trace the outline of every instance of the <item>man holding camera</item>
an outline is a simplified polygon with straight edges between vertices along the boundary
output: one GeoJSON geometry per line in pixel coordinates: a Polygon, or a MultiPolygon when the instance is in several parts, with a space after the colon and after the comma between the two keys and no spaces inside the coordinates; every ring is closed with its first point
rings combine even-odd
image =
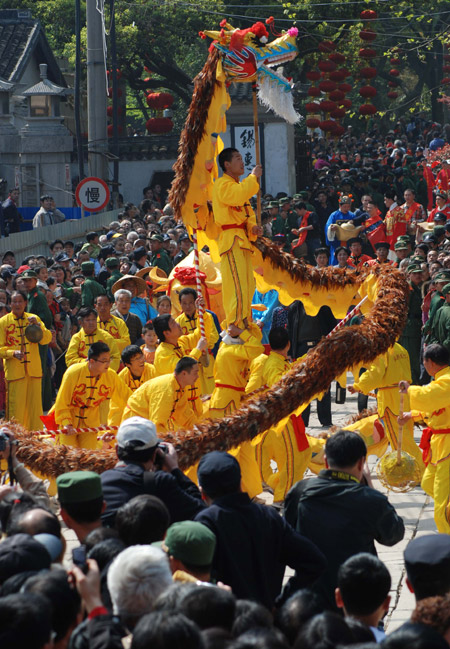
{"type": "Polygon", "coordinates": [[[144,494],[154,495],[162,500],[169,510],[171,522],[192,519],[204,508],[199,490],[196,486],[178,467],[177,454],[172,444],[164,444],[157,436],[155,423],[136,415],[122,422],[118,430],[116,452],[119,460],[115,467],[101,474],[101,479],[106,509],[102,516],[103,525],[113,526],[117,510],[124,504],[137,495],[144,494]]]}

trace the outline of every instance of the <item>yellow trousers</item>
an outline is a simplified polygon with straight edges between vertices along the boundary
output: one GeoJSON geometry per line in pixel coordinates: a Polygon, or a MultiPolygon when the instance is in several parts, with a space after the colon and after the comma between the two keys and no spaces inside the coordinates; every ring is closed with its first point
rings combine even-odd
{"type": "Polygon", "coordinates": [[[238,448],[232,449],[228,452],[235,456],[239,463],[241,470],[241,486],[243,491],[248,493],[249,497],[253,498],[262,492],[263,490],[259,469],[256,462],[254,448],[251,442],[247,441],[240,444],[238,448]]]}
{"type": "Polygon", "coordinates": [[[450,460],[446,459],[436,465],[428,464],[422,479],[421,486],[426,493],[434,499],[434,519],[439,533],[450,534],[450,460]]]}
{"type": "Polygon", "coordinates": [[[236,241],[236,239],[230,250],[221,256],[222,290],[222,295],[223,305],[225,312],[227,326],[234,324],[240,328],[244,327],[244,318],[251,322],[251,303],[255,288],[255,283],[251,258],[252,253],[248,250],[242,249],[236,241]]]}
{"type": "Polygon", "coordinates": [[[42,430],[43,426],[39,416],[43,414],[41,388],[42,383],[41,378],[37,378],[26,376],[24,378],[13,381],[6,381],[6,410],[5,415],[7,420],[15,419],[29,431],[42,430]]]}
{"type": "Polygon", "coordinates": [[[278,432],[272,429],[264,433],[262,441],[256,446],[256,458],[263,481],[274,490],[274,502],[284,501],[288,491],[296,482],[302,479],[312,456],[312,449],[308,448],[302,451],[298,451],[296,437],[290,420],[282,431],[278,432]],[[272,459],[277,465],[277,471],[273,473],[270,463],[272,459]]]}
{"type": "Polygon", "coordinates": [[[208,367],[204,367],[200,361],[199,366],[199,377],[201,388],[201,395],[211,395],[214,390],[215,386],[214,377],[214,365],[215,359],[213,355],[208,353],[209,361],[208,367]]]}
{"type": "Polygon", "coordinates": [[[97,440],[97,433],[82,433],[75,435],[69,435],[59,434],[59,443],[68,446],[93,450],[100,448],[100,444],[97,440]]]}

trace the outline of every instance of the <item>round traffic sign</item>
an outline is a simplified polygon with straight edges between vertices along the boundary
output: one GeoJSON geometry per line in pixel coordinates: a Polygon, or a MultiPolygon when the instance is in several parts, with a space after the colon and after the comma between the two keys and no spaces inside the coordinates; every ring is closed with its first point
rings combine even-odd
{"type": "Polygon", "coordinates": [[[110,191],[107,185],[102,179],[94,177],[89,177],[82,180],[77,186],[75,194],[77,204],[82,207],[87,211],[94,212],[102,210],[108,203],[110,199],[110,191]]]}

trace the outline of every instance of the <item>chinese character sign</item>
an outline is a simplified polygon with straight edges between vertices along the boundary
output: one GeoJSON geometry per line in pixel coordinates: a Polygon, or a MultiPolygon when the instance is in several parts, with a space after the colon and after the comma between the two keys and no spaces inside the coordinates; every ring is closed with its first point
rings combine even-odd
{"type": "Polygon", "coordinates": [[[76,190],[76,199],[79,206],[90,212],[94,212],[102,210],[108,203],[110,199],[110,192],[108,187],[104,181],[98,178],[90,177],[91,178],[86,178],[79,183],[76,190]]]}
{"type": "MultiPolygon", "coordinates": [[[[234,126],[232,136],[232,146],[239,150],[243,158],[246,175],[250,173],[256,164],[255,139],[255,129],[253,125],[246,126],[234,126]]],[[[261,154],[261,164],[263,164],[263,129],[260,125],[259,131],[261,154]]]]}

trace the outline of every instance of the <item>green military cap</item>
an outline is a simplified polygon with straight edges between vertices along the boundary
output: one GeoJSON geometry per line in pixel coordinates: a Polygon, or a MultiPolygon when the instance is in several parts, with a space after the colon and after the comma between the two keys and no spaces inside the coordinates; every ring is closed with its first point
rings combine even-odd
{"type": "Polygon", "coordinates": [[[435,226],[433,229],[433,235],[439,238],[440,237],[445,234],[445,227],[443,226],[435,226]]]}
{"type": "Polygon", "coordinates": [[[410,243],[411,239],[412,238],[408,235],[401,235],[397,237],[397,242],[400,241],[404,241],[408,243],[410,243]]]}
{"type": "Polygon", "coordinates": [[[441,290],[441,292],[444,296],[450,293],[450,283],[447,283],[441,290]]]}
{"type": "Polygon", "coordinates": [[[267,206],[269,209],[274,208],[278,208],[279,206],[279,202],[277,201],[270,201],[267,206]]]}
{"type": "Polygon", "coordinates": [[[117,268],[119,265],[119,260],[115,257],[110,257],[106,259],[105,264],[107,268],[117,268]]]}
{"type": "Polygon", "coordinates": [[[90,471],[76,471],[59,475],[56,481],[58,492],[58,497],[61,505],[67,504],[78,503],[94,500],[103,496],[101,480],[99,475],[90,471]]]}
{"type": "Polygon", "coordinates": [[[450,271],[441,270],[434,277],[434,281],[437,282],[449,282],[450,280],[450,271]]]}
{"type": "Polygon", "coordinates": [[[409,273],[413,273],[422,272],[422,269],[420,265],[415,263],[413,264],[409,264],[407,268],[407,272],[409,273]]]}
{"type": "Polygon", "coordinates": [[[290,202],[291,199],[288,197],[284,197],[279,200],[279,205],[281,206],[286,204],[290,202]]]}
{"type": "Polygon", "coordinates": [[[394,245],[394,249],[397,250],[407,250],[408,248],[408,246],[406,242],[404,241],[397,241],[394,245]]]}
{"type": "Polygon", "coordinates": [[[374,177],[370,177],[369,180],[370,184],[374,185],[378,185],[380,182],[379,178],[374,177]]]}
{"type": "Polygon", "coordinates": [[[21,275],[22,278],[36,278],[37,280],[37,275],[35,271],[31,269],[26,269],[21,275]]]}
{"type": "Polygon", "coordinates": [[[162,244],[164,241],[164,239],[162,235],[158,234],[153,234],[150,238],[150,240],[157,241],[161,242],[162,244]]]}
{"type": "Polygon", "coordinates": [[[410,169],[412,170],[417,169],[417,163],[413,162],[412,162],[408,164],[409,168],[410,169]]]}
{"type": "Polygon", "coordinates": [[[206,567],[211,566],[216,545],[216,536],[210,529],[201,523],[193,521],[183,521],[172,524],[168,529],[164,541],[155,544],[162,548],[170,555],[186,564],[198,567],[202,566],[206,567]]]}
{"type": "Polygon", "coordinates": [[[293,200],[299,200],[303,197],[301,193],[295,193],[293,196],[293,200]]]}
{"type": "Polygon", "coordinates": [[[412,263],[417,264],[423,263],[425,260],[425,258],[420,255],[411,255],[413,256],[409,257],[409,261],[412,263]]]}
{"type": "Polygon", "coordinates": [[[304,190],[298,192],[298,196],[300,199],[304,199],[308,197],[308,192],[304,190]]]}
{"type": "Polygon", "coordinates": [[[81,270],[87,272],[89,272],[94,271],[95,267],[95,266],[94,262],[88,261],[84,262],[82,262],[81,266],[81,270]]]}

